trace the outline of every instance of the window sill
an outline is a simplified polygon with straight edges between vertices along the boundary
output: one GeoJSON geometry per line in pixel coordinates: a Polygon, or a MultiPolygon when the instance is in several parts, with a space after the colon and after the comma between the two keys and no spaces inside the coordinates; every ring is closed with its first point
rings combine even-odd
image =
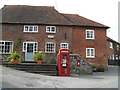
{"type": "Polygon", "coordinates": [[[94,59],[96,57],[85,57],[88,59],[94,59]]]}
{"type": "Polygon", "coordinates": [[[22,32],[25,33],[39,33],[37,32],[22,32]]]}
{"type": "Polygon", "coordinates": [[[48,34],[56,34],[56,32],[45,32],[48,34]]]}
{"type": "Polygon", "coordinates": [[[7,55],[11,53],[0,53],[0,55],[7,54],[7,55]]]}
{"type": "Polygon", "coordinates": [[[95,38],[86,38],[86,40],[95,40],[95,38]]]}
{"type": "Polygon", "coordinates": [[[112,48],[110,47],[110,49],[114,49],[112,48]]]}

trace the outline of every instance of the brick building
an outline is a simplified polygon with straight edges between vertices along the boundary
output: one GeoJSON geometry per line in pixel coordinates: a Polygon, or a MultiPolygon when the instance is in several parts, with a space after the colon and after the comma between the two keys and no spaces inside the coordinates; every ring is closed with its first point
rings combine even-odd
{"type": "Polygon", "coordinates": [[[109,53],[109,59],[108,57],[109,61],[110,66],[111,64],[114,65],[118,65],[120,61],[120,43],[119,43],[116,41],[108,37],[107,39],[108,41],[108,51],[109,49],[108,53],[109,51],[108,55],[109,53]]]}
{"type": "Polygon", "coordinates": [[[108,52],[106,31],[109,27],[105,25],[99,23],[88,19],[83,17],[76,14],[64,14],[60,13],[53,8],[55,7],[41,6],[36,6],[16,5],[6,5],[1,9],[2,11],[2,22],[1,20],[2,26],[2,38],[0,42],[0,53],[2,54],[9,55],[13,50],[21,52],[23,56],[23,60],[28,61],[33,61],[32,57],[35,52],[45,53],[44,54],[50,59],[54,62],[58,51],[61,48],[65,48],[70,49],[70,52],[73,53],[78,54],[91,63],[98,65],[100,65],[107,66],[108,64],[108,56],[107,58],[108,52]]]}

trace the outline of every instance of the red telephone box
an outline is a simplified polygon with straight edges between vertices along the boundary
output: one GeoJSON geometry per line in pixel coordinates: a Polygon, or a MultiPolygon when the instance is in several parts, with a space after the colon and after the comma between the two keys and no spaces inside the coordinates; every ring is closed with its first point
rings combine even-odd
{"type": "Polygon", "coordinates": [[[59,76],[70,76],[70,53],[69,49],[59,49],[58,58],[58,72],[59,76]]]}

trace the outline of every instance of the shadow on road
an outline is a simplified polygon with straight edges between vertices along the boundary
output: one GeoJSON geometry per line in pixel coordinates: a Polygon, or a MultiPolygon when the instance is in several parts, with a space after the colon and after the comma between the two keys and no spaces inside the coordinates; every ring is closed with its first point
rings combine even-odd
{"type": "MultiPolygon", "coordinates": [[[[14,86],[14,81],[13,84],[6,82],[2,82],[2,88],[16,88],[18,88],[14,86]]],[[[5,89],[1,89],[3,90],[5,89]]]]}

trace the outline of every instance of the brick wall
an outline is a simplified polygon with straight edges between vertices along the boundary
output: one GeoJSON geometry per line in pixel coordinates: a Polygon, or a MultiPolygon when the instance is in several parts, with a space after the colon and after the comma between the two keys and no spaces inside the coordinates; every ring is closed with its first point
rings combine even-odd
{"type": "MultiPolygon", "coordinates": [[[[3,31],[2,36],[3,40],[10,40],[14,41],[14,49],[18,51],[22,52],[22,43],[27,41],[31,41],[38,42],[38,51],[45,51],[45,43],[48,42],[52,42],[56,43],[56,51],[57,53],[60,47],[60,43],[64,43],[65,42],[69,43],[69,46],[70,52],[77,54],[78,54],[87,60],[92,63],[94,63],[98,65],[102,65],[107,66],[108,61],[107,58],[108,58],[107,55],[108,50],[107,47],[107,43],[106,30],[102,28],[94,28],[78,27],[72,26],[74,27],[66,26],[57,26],[56,28],[57,30],[55,34],[47,33],[46,32],[46,25],[39,25],[39,29],[38,33],[31,33],[23,32],[24,26],[25,25],[18,25],[12,24],[6,25],[8,24],[3,24],[3,31]],[[86,58],[86,47],[94,47],[95,49],[95,58],[91,59],[86,58]],[[95,40],[86,40],[85,33],[86,35],[86,29],[91,29],[95,30],[95,40]],[[53,35],[54,37],[53,39],[49,39],[48,36],[49,35],[53,35]],[[16,45],[18,43],[19,41],[19,44],[17,48],[16,45]]],[[[24,57],[24,53],[22,53],[23,55],[24,57]]]]}
{"type": "Polygon", "coordinates": [[[77,53],[78,54],[90,62],[90,63],[98,65],[102,65],[106,67],[108,64],[108,50],[107,43],[106,30],[101,28],[82,28],[76,27],[78,28],[74,28],[74,32],[73,35],[74,33],[73,46],[73,53],[77,53]],[[94,30],[95,34],[95,39],[93,40],[86,40],[86,34],[85,36],[86,30],[86,29],[90,29],[94,30]],[[91,58],[86,58],[86,48],[95,48],[95,58],[89,59],[91,58]]]}
{"type": "Polygon", "coordinates": [[[113,59],[114,51],[114,49],[110,48],[110,42],[108,40],[107,45],[108,43],[108,49],[109,59],[113,59]]]}

